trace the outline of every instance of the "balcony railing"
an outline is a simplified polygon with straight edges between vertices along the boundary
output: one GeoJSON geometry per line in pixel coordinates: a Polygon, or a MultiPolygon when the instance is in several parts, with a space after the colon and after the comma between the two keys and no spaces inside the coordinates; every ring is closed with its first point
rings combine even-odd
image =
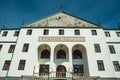
{"type": "Polygon", "coordinates": [[[40,75],[36,77],[43,78],[47,78],[45,79],[50,78],[59,78],[57,79],[62,78],[72,78],[70,79],[74,78],[78,78],[84,76],[84,74],[83,73],[79,73],[65,72],[52,72],[48,73],[41,73],[37,75],[40,75]]]}
{"type": "MultiPolygon", "coordinates": [[[[0,80],[61,80],[59,79],[66,80],[120,80],[120,78],[107,78],[93,77],[89,77],[81,76],[77,77],[75,76],[72,78],[66,78],[68,77],[64,78],[66,77],[60,78],[61,77],[56,78],[56,77],[53,78],[47,77],[47,74],[40,74],[42,75],[38,77],[32,76],[25,76],[25,75],[20,77],[16,77],[12,76],[13,77],[9,76],[5,77],[0,77],[0,80]],[[44,76],[44,77],[43,78],[43,76],[44,76]]],[[[49,75],[50,75],[50,74],[49,73],[49,75]]],[[[75,73],[75,75],[76,75],[76,74],[75,73]]]]}
{"type": "Polygon", "coordinates": [[[72,78],[72,73],[70,72],[51,72],[49,75],[49,77],[54,78],[65,78],[69,77],[72,78]]]}
{"type": "Polygon", "coordinates": [[[50,78],[55,79],[68,79],[68,78],[72,80],[75,79],[76,80],[77,79],[81,79],[85,76],[84,75],[83,73],[79,73],[65,72],[51,72],[49,73],[40,73],[38,77],[42,79],[52,79],[50,78]]]}

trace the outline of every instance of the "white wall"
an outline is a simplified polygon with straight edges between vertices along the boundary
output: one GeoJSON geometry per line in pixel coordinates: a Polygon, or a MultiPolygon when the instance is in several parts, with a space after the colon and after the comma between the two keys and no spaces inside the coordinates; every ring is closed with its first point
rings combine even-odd
{"type": "MultiPolygon", "coordinates": [[[[106,42],[118,41],[118,42],[120,41],[118,37],[115,37],[114,31],[111,32],[111,37],[113,34],[114,38],[114,40],[113,40],[109,38],[109,39],[105,37],[104,30],[102,29],[93,28],[91,29],[85,28],[87,29],[80,28],[80,35],[74,35],[74,30],[77,30],[77,28],[73,29],[68,29],[70,28],[63,29],[65,30],[65,34],[63,35],[59,35],[58,33],[59,29],[52,29],[54,28],[49,29],[49,35],[43,35],[43,30],[45,29],[39,28],[31,28],[32,30],[32,35],[26,35],[27,29],[28,28],[21,28],[19,36],[17,41],[16,46],[13,57],[8,75],[9,76],[14,76],[29,75],[33,75],[33,70],[35,65],[36,66],[38,63],[38,47],[42,44],[48,44],[51,48],[51,56],[52,54],[50,62],[49,60],[44,64],[50,64],[50,68],[51,66],[53,69],[53,71],[55,71],[57,66],[61,64],[67,67],[67,70],[74,64],[74,60],[72,64],[72,60],[73,59],[68,59],[73,57],[72,56],[68,56],[67,60],[65,62],[61,61],[60,62],[56,60],[57,62],[54,61],[54,48],[59,44],[64,44],[68,47],[69,51],[69,54],[72,54],[72,47],[77,44],[79,44],[83,45],[86,49],[86,60],[89,61],[85,63],[87,64],[88,63],[89,68],[85,71],[90,73],[87,73],[91,76],[109,77],[119,77],[120,73],[120,72],[115,72],[114,69],[112,62],[114,60],[118,60],[120,64],[120,58],[119,60],[120,52],[120,44],[114,44],[117,53],[113,55],[109,53],[108,45],[106,42]],[[65,36],[75,36],[79,37],[81,36],[85,37],[85,42],[39,42],[38,39],[41,36],[58,36],[56,37],[65,36]],[[98,71],[97,62],[97,60],[103,60],[105,69],[105,71],[98,71]],[[18,70],[19,61],[23,59],[26,60],[25,69],[23,70],[18,70]],[[101,53],[95,53],[94,46],[94,44],[100,44],[101,49],[101,53]],[[29,43],[29,48],[28,52],[22,52],[23,44],[25,43],[29,43]],[[91,30],[97,30],[97,36],[91,34],[91,30]]],[[[1,65],[5,64],[3,63],[5,59],[10,59],[11,57],[11,53],[10,55],[5,52],[8,47],[7,45],[10,45],[10,43],[4,43],[5,46],[4,47],[2,51],[1,50],[2,54],[5,53],[7,54],[5,55],[1,55],[4,56],[4,57],[0,59],[2,62],[0,60],[0,65],[1,65]],[[9,57],[6,57],[7,56],[9,57]]],[[[7,36],[6,40],[0,37],[0,41],[5,41],[9,39],[10,41],[10,38],[12,42],[13,41],[17,40],[10,37],[7,36]]],[[[5,75],[5,71],[1,71],[0,76],[4,76],[5,75]]],[[[9,32],[12,33],[8,36],[12,36],[13,32],[11,31],[9,32]]],[[[2,66],[0,66],[0,70],[1,70],[2,66]]],[[[60,29],[62,29],[61,27],[60,29]]]]}
{"type": "Polygon", "coordinates": [[[2,77],[6,76],[6,75],[8,71],[9,70],[3,70],[3,67],[6,60],[10,60],[10,62],[13,54],[14,53],[8,53],[8,51],[10,47],[10,45],[16,45],[16,42],[17,38],[18,37],[14,36],[14,32],[19,30],[2,30],[0,36],[0,45],[2,45],[2,48],[0,52],[0,77],[2,77]],[[8,31],[8,32],[7,36],[5,36],[3,37],[2,35],[4,31],[8,31]]]}

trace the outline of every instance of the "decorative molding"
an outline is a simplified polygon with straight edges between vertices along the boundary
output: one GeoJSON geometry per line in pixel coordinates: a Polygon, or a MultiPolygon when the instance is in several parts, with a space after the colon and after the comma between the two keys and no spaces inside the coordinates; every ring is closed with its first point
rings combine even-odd
{"type": "Polygon", "coordinates": [[[108,31],[113,30],[120,30],[119,28],[106,28],[102,29],[105,31],[106,30],[110,30],[108,31]]]}
{"type": "Polygon", "coordinates": [[[107,44],[120,44],[120,42],[107,42],[107,44]]]}
{"type": "Polygon", "coordinates": [[[36,27],[32,27],[26,26],[28,27],[21,27],[22,29],[25,28],[25,29],[30,28],[39,29],[44,28],[45,29],[46,28],[51,29],[52,28],[56,28],[57,30],[57,28],[70,29],[70,28],[73,29],[102,29],[102,27],[81,27],[77,26],[79,27],[72,26],[74,27],[69,27],[59,26],[55,27],[57,26],[52,26],[42,27],[44,26],[38,27],[40,26],[36,27]]]}
{"type": "Polygon", "coordinates": [[[0,41],[0,43],[16,43],[16,41],[0,41]]]}
{"type": "Polygon", "coordinates": [[[20,28],[3,28],[5,29],[1,28],[1,30],[20,30],[20,28]]]}
{"type": "Polygon", "coordinates": [[[39,42],[85,42],[85,37],[62,37],[64,36],[59,37],[55,36],[57,37],[53,36],[48,37],[40,36],[38,39],[39,42]]]}

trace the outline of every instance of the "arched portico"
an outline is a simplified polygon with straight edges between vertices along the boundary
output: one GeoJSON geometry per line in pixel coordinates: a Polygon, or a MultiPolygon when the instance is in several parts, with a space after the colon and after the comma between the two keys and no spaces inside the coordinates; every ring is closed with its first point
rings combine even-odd
{"type": "Polygon", "coordinates": [[[45,63],[50,61],[51,48],[50,47],[48,44],[41,44],[38,48],[38,62],[42,64],[46,64],[45,63]]]}
{"type": "Polygon", "coordinates": [[[65,73],[68,73],[72,72],[76,74],[77,73],[78,75],[78,73],[85,76],[88,76],[89,73],[87,59],[87,54],[85,46],[84,46],[80,44],[76,44],[72,46],[69,46],[69,47],[64,44],[59,44],[54,47],[52,47],[52,50],[50,46],[46,44],[43,44],[39,46],[38,49],[38,61],[40,65],[46,64],[44,65],[47,66],[48,66],[48,62],[49,64],[49,69],[48,69],[51,73],[52,74],[56,74],[56,77],[60,77],[58,76],[62,75],[62,77],[69,76],[65,73]],[[58,74],[60,73],[64,73],[65,74],[58,74]],[[53,70],[50,70],[51,69],[53,70]],[[64,72],[61,72],[62,71],[64,72]]]}
{"type": "Polygon", "coordinates": [[[69,54],[68,47],[66,45],[62,44],[58,44],[54,49],[54,63],[57,65],[59,65],[63,63],[64,62],[68,62],[69,60],[69,54]]]}
{"type": "Polygon", "coordinates": [[[79,74],[87,76],[89,72],[88,67],[87,59],[87,55],[85,46],[84,46],[80,44],[75,44],[72,48],[72,58],[73,68],[73,72],[78,74],[79,72],[79,74]]]}

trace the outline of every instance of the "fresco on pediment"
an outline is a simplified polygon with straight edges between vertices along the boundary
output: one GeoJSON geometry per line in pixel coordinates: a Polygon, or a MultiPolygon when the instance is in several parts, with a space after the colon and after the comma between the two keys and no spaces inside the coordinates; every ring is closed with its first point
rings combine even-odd
{"type": "Polygon", "coordinates": [[[52,26],[57,27],[61,27],[59,26],[66,27],[97,27],[97,26],[84,20],[80,19],[75,17],[61,12],[61,13],[56,14],[48,17],[44,18],[32,23],[27,25],[27,26],[32,27],[49,27],[47,26],[52,27],[54,27],[52,26]]]}

